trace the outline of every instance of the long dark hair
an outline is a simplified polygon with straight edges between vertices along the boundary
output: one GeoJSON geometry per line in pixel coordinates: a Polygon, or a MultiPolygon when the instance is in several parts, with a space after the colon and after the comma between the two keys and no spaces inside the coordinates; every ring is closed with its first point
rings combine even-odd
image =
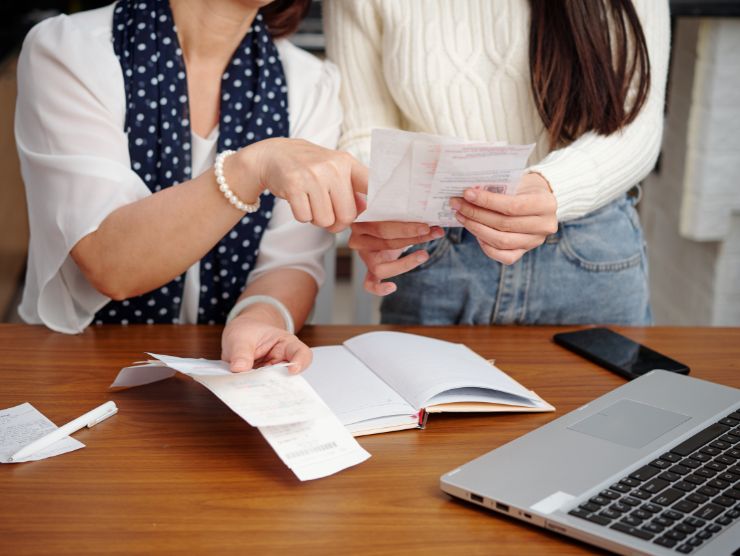
{"type": "Polygon", "coordinates": [[[647,47],[641,24],[631,0],[530,0],[531,8],[530,43],[529,47],[531,84],[537,109],[548,131],[550,146],[554,148],[568,144],[586,132],[593,131],[605,135],[613,133],[634,120],[646,100],[650,86],[650,66],[647,47]]]}
{"type": "Polygon", "coordinates": [[[311,5],[311,0],[276,0],[262,8],[261,11],[272,37],[279,38],[289,35],[296,31],[301,21],[306,15],[311,5]]]}

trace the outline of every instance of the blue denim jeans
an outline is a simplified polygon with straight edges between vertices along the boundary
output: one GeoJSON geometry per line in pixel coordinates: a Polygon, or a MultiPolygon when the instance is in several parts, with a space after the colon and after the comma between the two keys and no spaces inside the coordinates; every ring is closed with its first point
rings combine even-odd
{"type": "Polygon", "coordinates": [[[399,286],[397,292],[384,298],[381,307],[381,323],[438,325],[457,324],[607,324],[642,325],[651,324],[645,243],[632,197],[623,197],[581,218],[561,223],[557,232],[549,236],[541,246],[528,252],[514,265],[505,266],[487,257],[480,248],[475,237],[462,228],[450,228],[443,238],[413,248],[429,250],[430,258],[422,266],[392,280],[399,286]]]}

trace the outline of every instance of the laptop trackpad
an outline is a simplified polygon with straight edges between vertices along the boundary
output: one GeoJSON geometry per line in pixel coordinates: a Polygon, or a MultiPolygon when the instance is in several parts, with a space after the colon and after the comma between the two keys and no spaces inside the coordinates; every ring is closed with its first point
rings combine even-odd
{"type": "Polygon", "coordinates": [[[567,428],[625,446],[635,448],[641,448],[691,418],[690,417],[634,401],[623,399],[567,428]]]}

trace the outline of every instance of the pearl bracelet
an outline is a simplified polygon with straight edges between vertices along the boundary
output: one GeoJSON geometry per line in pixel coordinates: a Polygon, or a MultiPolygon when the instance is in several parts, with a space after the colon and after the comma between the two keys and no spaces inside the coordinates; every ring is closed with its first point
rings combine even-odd
{"type": "Polygon", "coordinates": [[[224,174],[224,162],[227,157],[236,153],[232,150],[225,150],[218,154],[215,161],[214,170],[216,180],[220,190],[232,206],[246,213],[253,213],[259,210],[261,205],[259,195],[255,203],[250,204],[242,201],[233,192],[227,183],[224,174]]]}

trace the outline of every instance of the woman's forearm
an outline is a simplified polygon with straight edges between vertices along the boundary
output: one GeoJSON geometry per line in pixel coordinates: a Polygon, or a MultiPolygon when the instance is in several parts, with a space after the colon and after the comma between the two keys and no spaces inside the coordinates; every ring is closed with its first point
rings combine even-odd
{"type": "MultiPolygon", "coordinates": [[[[112,299],[123,299],[148,292],[172,280],[205,254],[244,215],[227,202],[217,186],[213,172],[206,172],[197,178],[164,190],[112,212],[95,231],[78,242],[72,250],[72,257],[93,286],[112,299]]],[[[353,192],[367,192],[367,169],[349,155],[321,147],[300,139],[274,138],[254,143],[224,160],[224,174],[233,192],[244,202],[253,203],[266,187],[276,196],[289,201],[295,219],[337,232],[348,226],[357,215],[353,192]]]]}
{"type": "MultiPolygon", "coordinates": [[[[280,310],[272,302],[258,302],[247,306],[232,320],[226,324],[222,336],[222,359],[228,362],[231,370],[235,372],[247,371],[256,367],[287,361],[291,362],[291,372],[299,372],[309,366],[312,356],[310,349],[294,335],[286,331],[286,324],[280,310]]],[[[313,277],[305,271],[293,268],[279,268],[265,273],[248,285],[241,298],[257,295],[270,296],[280,301],[291,314],[296,330],[301,328],[313,304],[317,290],[317,284],[313,277]]]]}
{"type": "MultiPolygon", "coordinates": [[[[296,331],[302,327],[314,303],[318,288],[315,280],[311,275],[302,270],[290,268],[273,270],[261,276],[248,285],[240,299],[250,296],[259,295],[267,295],[275,298],[285,305],[292,316],[296,331]]],[[[281,314],[274,306],[264,303],[256,303],[244,309],[240,314],[249,316],[283,329],[285,325],[281,314]]]]}
{"type": "MultiPolygon", "coordinates": [[[[71,256],[93,286],[108,297],[119,300],[143,294],[167,283],[203,257],[244,215],[227,201],[219,189],[212,171],[206,171],[198,177],[161,191],[113,211],[101,224],[98,229],[81,239],[72,250],[71,256]]],[[[225,161],[224,172],[238,196],[248,202],[256,200],[261,190],[256,173],[234,155],[225,161]]]]}

